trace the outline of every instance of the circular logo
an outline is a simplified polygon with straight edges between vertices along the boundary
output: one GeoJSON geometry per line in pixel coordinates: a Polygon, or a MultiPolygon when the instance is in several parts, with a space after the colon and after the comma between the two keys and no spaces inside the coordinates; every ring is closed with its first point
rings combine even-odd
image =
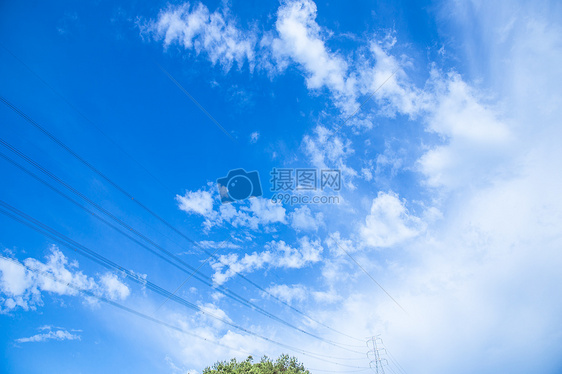
{"type": "Polygon", "coordinates": [[[253,191],[253,185],[250,179],[244,175],[238,175],[233,177],[228,181],[227,186],[228,193],[230,197],[234,200],[243,200],[251,196],[253,191]]]}

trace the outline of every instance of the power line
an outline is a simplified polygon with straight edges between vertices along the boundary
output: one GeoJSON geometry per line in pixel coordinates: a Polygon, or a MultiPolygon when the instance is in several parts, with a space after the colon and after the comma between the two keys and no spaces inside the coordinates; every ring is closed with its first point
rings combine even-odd
{"type": "Polygon", "coordinates": [[[201,104],[182,86],[168,71],[164,69],[161,65],[157,64],[158,66],[176,86],[201,110],[217,127],[233,141],[238,144],[238,141],[219,123],[201,104]]]}
{"type": "Polygon", "coordinates": [[[7,100],[2,96],[0,96],[0,100],[7,106],[48,137],[54,142],[65,150],[87,167],[110,184],[129,199],[135,203],[148,213],[188,241],[194,245],[200,247],[197,242],[187,236],[177,229],[167,221],[143,204],[132,195],[119,185],[79,155],[47,130],[32,119],[22,111],[7,100]]]}
{"type": "Polygon", "coordinates": [[[388,349],[382,340],[383,339],[380,339],[385,351],[389,358],[391,360],[401,373],[406,374],[407,374],[406,370],[404,369],[398,361],[392,354],[388,349]]]}
{"type": "MultiPolygon", "coordinates": [[[[152,173],[143,165],[122,147],[105,132],[93,121],[89,118],[73,104],[62,94],[58,91],[16,55],[0,42],[0,46],[21,64],[55,94],[59,97],[71,108],[89,123],[104,136],[114,145],[118,148],[128,157],[132,160],[139,166],[151,177],[163,187],[167,192],[174,193],[170,187],[163,182],[152,173]]],[[[178,246],[181,246],[172,239],[164,235],[168,239],[178,246]]]]}
{"type": "MultiPolygon", "coordinates": [[[[58,278],[52,274],[35,268],[32,268],[14,259],[0,255],[1,259],[8,261],[38,275],[49,278],[65,286],[73,289],[78,292],[103,302],[141,318],[179,332],[186,335],[202,340],[208,343],[248,355],[254,356],[255,354],[250,352],[229,346],[214,340],[209,339],[193,333],[182,328],[168,323],[164,321],[160,320],[119,303],[97,294],[89,290],[81,288],[71,283],[58,278]]],[[[369,370],[369,368],[360,368],[360,370],[346,371],[335,371],[319,369],[306,369],[309,370],[325,372],[354,373],[369,370]]]]}
{"type": "Polygon", "coordinates": [[[63,95],[45,80],[23,61],[11,51],[2,43],[0,41],[0,46],[38,79],[47,87],[60,98],[70,107],[84,119],[89,123],[101,134],[105,137],[115,146],[119,149],[128,157],[132,160],[139,166],[149,175],[164,188],[169,189],[166,185],[135,158],[122,147],[115,141],[94,122],[90,119],[84,114],[73,104],[63,95]]]}
{"type": "MultiPolygon", "coordinates": [[[[140,207],[169,228],[195,246],[199,248],[210,257],[214,257],[214,255],[202,247],[195,241],[176,228],[163,218],[149,208],[124,189],[94,166],[88,162],[55,136],[2,96],[0,96],[0,100],[7,106],[36,128],[69,153],[79,161],[110,184],[129,199],[134,202],[140,207]]],[[[258,286],[258,288],[273,298],[294,310],[296,309],[264,289],[258,286]]],[[[313,319],[309,315],[306,317],[324,326],[337,333],[350,337],[350,336],[313,319]]],[[[241,274],[236,274],[251,284],[255,286],[257,285],[253,282],[249,281],[246,277],[241,274]]],[[[300,314],[305,315],[304,313],[299,311],[300,314]]],[[[356,340],[360,340],[359,339],[351,337],[356,340]]]]}
{"type": "MultiPolygon", "coordinates": [[[[360,340],[356,338],[345,333],[339,331],[311,317],[289,304],[283,300],[277,297],[265,289],[248,279],[243,275],[239,274],[240,277],[248,282],[253,285],[260,290],[276,300],[299,314],[316,323],[326,328],[339,334],[355,340],[360,341],[360,340]]],[[[360,346],[354,345],[345,344],[339,343],[343,345],[355,347],[359,347],[360,346]]]]}
{"type": "MultiPolygon", "coordinates": [[[[250,352],[221,343],[215,340],[209,339],[193,333],[183,328],[171,324],[143,313],[100,295],[59,278],[54,275],[54,274],[28,266],[14,259],[0,255],[0,259],[10,262],[40,276],[48,278],[87,296],[91,297],[136,316],[189,336],[204,341],[208,343],[247,355],[255,356],[255,353],[250,352]]],[[[370,369],[357,367],[361,370],[345,371],[333,371],[317,369],[307,369],[310,370],[328,372],[351,373],[360,372],[368,370],[370,369]]],[[[334,364],[339,365],[339,363],[334,364]]]]}
{"type": "Polygon", "coordinates": [[[91,291],[80,287],[76,285],[56,277],[52,274],[38,269],[32,268],[22,263],[11,258],[0,255],[0,258],[13,263],[36,274],[49,278],[67,287],[69,287],[79,292],[108,304],[132,314],[144,319],[190,336],[218,346],[236,351],[245,354],[252,354],[252,353],[232,347],[210,339],[200,336],[180,327],[176,326],[155,318],[106,298],[91,291]]]}
{"type": "Polygon", "coordinates": [[[150,281],[99,254],[95,251],[69,238],[47,225],[20,211],[4,201],[0,200],[0,212],[10,218],[15,220],[70,249],[75,251],[110,270],[115,270],[144,287],[163,296],[170,296],[170,299],[193,310],[204,314],[236,329],[248,334],[259,338],[268,342],[304,355],[308,355],[312,357],[318,358],[322,357],[324,361],[333,363],[340,366],[358,368],[362,367],[346,365],[327,360],[323,357],[332,358],[334,357],[322,355],[301,349],[282,343],[249,330],[230,321],[214,314],[181,297],[172,295],[170,292],[150,281]]]}
{"type": "MultiPolygon", "coordinates": [[[[0,138],[0,143],[15,153],[59,183],[79,197],[93,206],[114,221],[125,228],[130,232],[136,235],[168,256],[174,259],[185,267],[191,270],[190,278],[193,277],[207,286],[214,288],[212,282],[208,277],[201,275],[195,275],[198,269],[196,269],[139,232],[105,209],[100,206],[44,168],[40,165],[10,145],[0,138]]],[[[360,353],[344,347],[340,344],[318,336],[300,328],[276,316],[223,286],[215,287],[219,292],[233,300],[269,318],[306,335],[351,352],[360,353]]],[[[69,200],[95,217],[99,219],[99,216],[90,210],[75,201],[28,170],[0,152],[0,156],[41,182],[62,195],[69,200]]],[[[184,268],[166,259],[167,262],[173,265],[182,271],[187,272],[184,268]]],[[[110,224],[110,226],[123,234],[130,239],[130,235],[126,234],[119,229],[110,224]]],[[[140,244],[143,248],[148,249],[146,246],[133,239],[135,243],[140,244]]],[[[166,301],[174,296],[175,292],[167,296],[166,301]]],[[[109,223],[105,220],[101,219],[105,224],[109,223]]],[[[149,249],[150,253],[155,252],[149,249]]]]}
{"type": "MultiPolygon", "coordinates": [[[[88,118],[75,106],[56,90],[32,69],[0,42],[0,46],[5,50],[58,96],[87,121],[91,124],[112,143],[120,149],[125,154],[134,161],[153,178],[169,191],[171,190],[162,182],[157,178],[144,166],[121,147],[98,126],[88,118]]],[[[236,139],[206,110],[168,71],[164,69],[161,65],[157,64],[159,67],[176,86],[197,105],[200,110],[205,114],[230,138],[235,142],[238,143],[236,139]]],[[[339,331],[323,323],[313,319],[309,316],[252,282],[241,274],[236,274],[259,289],[266,294],[287,307],[313,321],[337,333],[358,341],[362,341],[361,340],[339,331]]],[[[334,131],[334,135],[354,116],[355,116],[366,103],[399,71],[398,67],[362,102],[360,106],[339,125],[334,131]]],[[[376,283],[401,309],[405,311],[389,293],[364,269],[355,260],[349,253],[346,252],[336,240],[336,244],[376,283]]],[[[199,247],[198,243],[185,236],[173,227],[159,217],[156,216],[145,207],[140,205],[146,210],[178,234],[199,247]]],[[[3,98],[1,98],[4,103],[10,107],[21,116],[30,121],[31,119],[9,103],[3,98]]],[[[204,263],[206,263],[218,253],[219,247],[212,253],[204,251],[208,256],[204,263]]],[[[99,175],[119,190],[125,192],[115,184],[110,181],[102,174],[94,170],[99,175]]],[[[181,283],[174,293],[178,291],[192,276],[191,275],[181,283]]],[[[40,129],[42,131],[53,140],[62,146],[54,137],[40,129]]],[[[131,195],[125,193],[126,196],[134,200],[131,195]]],[[[62,147],[64,148],[70,152],[70,148],[62,147]]]]}
{"type": "MultiPolygon", "coordinates": [[[[144,170],[148,174],[162,186],[166,189],[171,192],[171,189],[160,180],[116,142],[95,123],[87,117],[74,105],[64,96],[45,80],[23,61],[0,42],[0,46],[37,78],[47,87],[83,118],[88,122],[112,143],[144,170]]],[[[163,72],[210,118],[213,122],[235,142],[237,142],[226,129],[225,129],[201,106],[193,96],[189,94],[181,84],[169,73],[165,70],[162,66],[158,65],[163,72]]],[[[217,253],[222,246],[221,246],[215,250],[211,256],[208,257],[198,269],[202,267],[206,263],[217,253]]],[[[188,276],[173,293],[174,295],[192,276],[188,276]]],[[[167,302],[165,300],[157,310],[167,302]]]]}
{"type": "Polygon", "coordinates": [[[362,266],[361,266],[349,252],[343,248],[337,240],[333,240],[339,248],[364,272],[385,294],[401,309],[407,314],[406,310],[392,297],[380,283],[376,281],[374,277],[362,266]]]}
{"type": "MultiPolygon", "coordinates": [[[[199,271],[212,257],[213,256],[209,256],[198,268],[194,270],[172,293],[172,295],[175,295],[195,274],[199,272],[199,271]]],[[[223,241],[212,254],[215,255],[225,244],[226,246],[227,241],[223,241]]],[[[155,310],[153,313],[154,315],[169,299],[170,298],[166,298],[155,310]]]]}
{"type": "MultiPolygon", "coordinates": [[[[343,121],[339,126],[334,129],[333,135],[339,132],[344,125],[354,116],[358,113],[361,108],[398,72],[400,68],[398,67],[366,98],[356,110],[343,121]]],[[[339,248],[366,274],[387,296],[407,314],[406,310],[389,294],[376,279],[360,265],[349,252],[345,250],[341,244],[335,239],[333,240],[339,248]]]]}

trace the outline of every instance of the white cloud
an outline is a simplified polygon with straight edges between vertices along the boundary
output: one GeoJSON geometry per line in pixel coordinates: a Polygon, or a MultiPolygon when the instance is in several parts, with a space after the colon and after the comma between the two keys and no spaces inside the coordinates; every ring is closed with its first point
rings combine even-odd
{"type": "Polygon", "coordinates": [[[235,253],[219,256],[218,260],[211,265],[215,272],[213,275],[213,281],[218,284],[222,284],[235,275],[239,273],[248,273],[265,267],[276,268],[285,268],[298,269],[320,261],[323,248],[318,240],[314,241],[305,236],[298,240],[298,248],[289,246],[283,241],[270,241],[265,246],[266,250],[259,253],[246,254],[242,257],[235,253]]]}
{"type": "Polygon", "coordinates": [[[385,45],[384,40],[374,40],[370,42],[369,51],[372,58],[361,62],[357,66],[358,82],[362,82],[358,89],[363,95],[370,95],[374,93],[373,99],[381,106],[378,114],[387,116],[394,117],[396,113],[405,114],[414,117],[423,109],[427,106],[427,96],[408,81],[408,77],[400,63],[395,57],[390,54],[388,50],[392,47],[393,43],[385,45]]]}
{"type": "Polygon", "coordinates": [[[295,301],[303,302],[308,296],[308,291],[306,287],[300,284],[294,285],[287,285],[283,284],[281,285],[275,285],[268,288],[267,289],[268,292],[278,298],[290,304],[291,304],[295,301]]]}
{"type": "MultiPolygon", "coordinates": [[[[18,343],[39,342],[43,342],[51,340],[63,341],[64,340],[80,340],[81,338],[79,335],[70,333],[66,329],[58,328],[54,331],[49,331],[45,333],[37,334],[30,337],[23,338],[19,338],[15,340],[18,343]]],[[[52,330],[47,325],[46,328],[42,328],[39,330],[52,330]]]]}
{"type": "Polygon", "coordinates": [[[272,203],[271,200],[263,198],[254,198],[250,200],[250,209],[259,220],[260,224],[267,224],[279,222],[280,223],[286,223],[285,215],[286,209],[281,205],[272,203]]]}
{"type": "Polygon", "coordinates": [[[34,310],[39,306],[43,304],[41,296],[43,292],[59,295],[78,295],[77,289],[82,289],[90,291],[97,295],[106,297],[114,300],[126,298],[130,292],[128,287],[117,278],[114,274],[106,273],[101,276],[99,282],[77,270],[78,262],[70,263],[65,255],[57,247],[53,246],[45,264],[33,258],[28,258],[23,261],[23,265],[35,271],[25,269],[19,261],[0,257],[0,312],[6,313],[19,307],[24,310],[34,310]],[[68,283],[74,287],[67,286],[68,283]]]}
{"type": "MultiPolygon", "coordinates": [[[[262,355],[271,351],[271,345],[256,337],[234,331],[228,326],[201,313],[191,316],[181,313],[174,313],[167,316],[166,320],[183,329],[205,338],[207,342],[197,339],[194,345],[194,338],[176,331],[160,330],[158,336],[160,342],[169,358],[165,359],[168,363],[173,362],[175,367],[181,366],[185,368],[198,368],[198,372],[215,362],[220,358],[230,359],[234,357],[245,359],[249,354],[262,355]],[[244,354],[239,351],[248,352],[244,354]]],[[[214,304],[200,304],[203,309],[229,321],[230,316],[214,304]]],[[[181,372],[196,372],[192,369],[181,372]]]]}
{"type": "Polygon", "coordinates": [[[10,296],[19,296],[24,294],[27,290],[33,288],[34,280],[30,273],[26,272],[24,267],[1,258],[0,261],[0,271],[2,272],[2,276],[0,279],[0,287],[3,293],[10,296]]]}
{"type": "Polygon", "coordinates": [[[303,143],[304,151],[310,159],[313,165],[319,169],[337,169],[341,171],[342,183],[349,189],[354,190],[353,179],[358,175],[357,171],[348,165],[347,160],[355,153],[350,140],[345,138],[342,134],[337,134],[320,125],[314,128],[314,134],[303,136],[303,143]]]}
{"type": "MultiPolygon", "coordinates": [[[[388,52],[396,45],[397,38],[389,33],[379,40],[376,35],[370,38],[367,47],[362,48],[357,58],[342,55],[328,49],[327,42],[331,31],[316,22],[317,10],[316,4],[309,0],[284,1],[278,10],[276,25],[277,36],[266,35],[262,41],[262,46],[268,46],[275,62],[274,69],[285,70],[290,62],[296,63],[302,70],[306,78],[307,89],[316,90],[325,87],[330,91],[334,104],[341,109],[343,118],[347,118],[359,108],[357,98],[361,96],[369,96],[375,93],[373,98],[380,106],[377,114],[394,117],[397,112],[414,117],[428,105],[429,97],[408,80],[404,67],[410,65],[409,61],[400,61],[388,52]]],[[[360,112],[346,124],[358,127],[372,128],[372,123],[368,114],[360,112]]]]}
{"type": "Polygon", "coordinates": [[[330,234],[325,240],[326,246],[331,251],[332,256],[337,257],[345,254],[340,247],[343,247],[346,251],[351,253],[356,251],[358,248],[354,241],[350,239],[343,239],[339,231],[338,233],[337,231],[330,234]]]}
{"type": "Polygon", "coordinates": [[[246,201],[229,204],[223,204],[219,206],[218,211],[206,211],[206,220],[203,224],[207,230],[217,225],[222,225],[225,221],[236,227],[245,227],[254,230],[279,223],[286,223],[286,209],[280,204],[273,204],[270,199],[261,197],[252,197],[246,201]]]}
{"type": "Polygon", "coordinates": [[[256,131],[257,132],[252,132],[250,135],[250,143],[253,144],[257,143],[258,139],[259,141],[260,133],[256,131]]]}
{"type": "Polygon", "coordinates": [[[100,277],[100,282],[103,289],[108,298],[112,300],[124,300],[129,296],[130,292],[129,288],[123,283],[120,280],[115,274],[110,273],[106,273],[100,277]]]}
{"type": "Polygon", "coordinates": [[[482,104],[482,98],[457,74],[452,74],[445,78],[434,72],[434,80],[438,81],[435,88],[435,105],[430,110],[426,120],[428,130],[439,134],[444,140],[445,144],[436,146],[430,149],[419,159],[420,171],[425,174],[428,185],[435,187],[444,187],[450,190],[470,184],[485,183],[505,167],[504,162],[510,160],[505,156],[510,153],[509,149],[513,144],[513,137],[507,125],[498,118],[498,114],[490,107],[482,104]]]}
{"type": "Polygon", "coordinates": [[[208,8],[202,3],[192,6],[188,3],[180,5],[171,5],[166,9],[160,12],[157,20],[139,23],[141,34],[151,36],[158,40],[162,40],[166,48],[173,44],[177,43],[187,50],[194,50],[197,54],[205,52],[213,64],[220,63],[224,70],[229,71],[235,61],[240,68],[247,61],[253,69],[254,61],[254,50],[256,42],[256,35],[249,31],[243,31],[237,27],[236,22],[231,16],[227,7],[221,12],[217,11],[210,13],[208,8]]]}
{"type": "Polygon", "coordinates": [[[269,41],[273,56],[281,67],[286,66],[288,59],[297,63],[303,70],[306,76],[307,88],[315,90],[326,86],[337,99],[337,103],[343,104],[342,109],[350,112],[354,107],[355,103],[353,97],[348,97],[352,92],[353,81],[347,81],[347,61],[327,48],[321,27],[316,23],[317,8],[314,2],[307,0],[285,1],[278,10],[276,25],[278,36],[269,41]]]}
{"type": "Polygon", "coordinates": [[[233,322],[228,316],[226,312],[214,304],[211,303],[199,304],[202,311],[198,312],[199,318],[203,321],[207,323],[211,323],[216,329],[221,329],[226,327],[225,323],[217,319],[218,318],[224,321],[233,322]]]}
{"type": "Polygon", "coordinates": [[[374,247],[391,247],[418,235],[423,228],[423,222],[417,217],[410,215],[404,204],[395,193],[389,193],[379,192],[378,196],[373,200],[370,213],[366,218],[365,223],[360,229],[360,234],[366,245],[374,247]]]}
{"type": "Polygon", "coordinates": [[[312,241],[306,236],[299,239],[299,248],[294,248],[288,245],[283,241],[275,241],[269,242],[266,246],[266,248],[271,248],[274,252],[280,254],[276,260],[276,267],[297,268],[301,268],[309,264],[319,262],[321,259],[321,255],[323,248],[318,240],[316,241],[312,241]]]}
{"type": "Polygon", "coordinates": [[[396,150],[392,149],[389,142],[385,142],[385,149],[383,153],[378,154],[376,160],[375,175],[381,175],[385,170],[389,173],[391,177],[395,176],[398,171],[402,168],[404,164],[403,154],[406,151],[402,149],[396,150]]]}
{"type": "MultiPolygon", "coordinates": [[[[292,0],[282,2],[277,11],[275,30],[263,31],[261,37],[256,29],[244,31],[238,27],[227,6],[212,13],[201,3],[192,6],[188,3],[169,7],[160,11],[157,19],[138,23],[142,34],[163,42],[165,48],[177,44],[187,50],[193,50],[198,54],[205,52],[213,64],[220,62],[225,71],[229,71],[235,61],[240,68],[247,61],[252,71],[256,62],[260,69],[272,75],[284,72],[291,64],[295,64],[305,77],[307,89],[315,92],[324,88],[330,92],[332,101],[345,119],[359,108],[357,97],[370,95],[378,89],[374,99],[382,106],[378,113],[393,117],[397,112],[415,117],[427,104],[427,97],[409,81],[403,67],[407,62],[400,62],[388,52],[396,44],[396,36],[388,34],[378,41],[375,35],[366,44],[356,58],[331,50],[327,44],[333,32],[317,23],[317,6],[312,0],[292,0]]],[[[360,114],[347,123],[359,127],[371,128],[372,124],[367,115],[360,114]]],[[[258,141],[253,137],[253,133],[250,142],[258,141]]]]}
{"type": "Polygon", "coordinates": [[[176,195],[176,199],[179,205],[178,204],[179,209],[188,213],[194,213],[205,216],[213,211],[213,197],[210,192],[203,190],[199,190],[197,191],[186,191],[185,196],[176,195]]]}
{"type": "Polygon", "coordinates": [[[209,249],[225,248],[232,249],[237,249],[241,248],[241,246],[237,244],[233,243],[229,241],[215,242],[217,241],[204,240],[206,241],[199,241],[198,243],[202,248],[209,249]]]}
{"type": "Polygon", "coordinates": [[[342,300],[342,297],[333,289],[329,291],[311,291],[311,293],[316,302],[324,304],[332,304],[338,302],[342,300]]]}
{"type": "Polygon", "coordinates": [[[301,302],[305,301],[311,297],[318,303],[327,304],[334,303],[342,298],[332,290],[328,292],[324,291],[314,291],[301,284],[285,285],[287,284],[277,284],[267,288],[267,292],[289,304],[293,304],[295,302],[301,302]]]}
{"type": "MultiPolygon", "coordinates": [[[[170,356],[166,355],[165,360],[165,361],[174,374],[187,374],[185,373],[192,374],[184,367],[178,367],[175,362],[174,362],[170,356]]],[[[198,374],[198,372],[194,370],[193,374],[198,374]]]]}
{"type": "Polygon", "coordinates": [[[295,210],[290,213],[291,225],[296,231],[316,231],[324,224],[323,219],[324,218],[322,212],[317,212],[314,216],[308,206],[304,205],[303,207],[299,208],[295,208],[295,210]]]}
{"type": "Polygon", "coordinates": [[[345,159],[353,155],[354,151],[351,147],[351,143],[349,139],[344,139],[340,136],[333,134],[333,132],[322,126],[317,126],[314,130],[314,136],[307,135],[302,139],[305,146],[305,150],[310,156],[314,165],[319,168],[327,168],[327,165],[341,165],[345,159]]]}

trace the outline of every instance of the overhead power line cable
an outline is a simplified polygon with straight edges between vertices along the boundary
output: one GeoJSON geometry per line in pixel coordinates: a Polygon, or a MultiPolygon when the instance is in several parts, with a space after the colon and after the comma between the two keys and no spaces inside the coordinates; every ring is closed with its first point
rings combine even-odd
{"type": "MultiPolygon", "coordinates": [[[[171,191],[165,184],[115,141],[97,125],[85,115],[63,95],[58,91],[16,55],[0,42],[0,46],[53,92],[112,143],[139,166],[165,189],[171,191]]],[[[236,274],[259,289],[270,297],[294,311],[312,321],[332,331],[357,341],[361,340],[337,330],[321,322],[316,320],[257,285],[241,274],[236,274]]],[[[161,65],[157,64],[159,67],[167,76],[185,95],[189,97],[200,110],[206,115],[230,138],[236,143],[237,141],[188,91],[165,69],[161,65]]],[[[346,119],[336,131],[336,132],[367,103],[370,99],[396,72],[396,71],[389,77],[363,102],[355,112],[346,119]]],[[[222,246],[220,246],[212,253],[205,252],[208,256],[203,264],[208,262],[211,258],[215,258],[215,255],[222,246]]],[[[191,275],[179,285],[173,294],[175,294],[192,277],[191,275]]],[[[168,301],[165,300],[158,309],[168,301]]]]}
{"type": "MultiPolygon", "coordinates": [[[[284,320],[269,312],[223,286],[215,286],[211,279],[203,275],[196,275],[197,270],[150,239],[109,212],[63,181],[21,152],[10,145],[0,138],[0,144],[9,149],[62,185],[117,223],[127,229],[127,231],[133,233],[171,258],[175,260],[183,266],[178,266],[170,261],[166,261],[182,271],[188,273],[191,271],[190,277],[193,277],[207,286],[215,289],[219,292],[233,300],[275,321],[304,334],[350,352],[361,353],[342,346],[342,344],[318,336],[300,328],[284,320]]],[[[58,190],[39,177],[0,152],[0,156],[52,189],[58,190]]],[[[98,215],[76,202],[71,198],[63,193],[60,193],[66,198],[98,219],[98,215]]],[[[126,234],[112,225],[110,226],[123,234],[128,238],[131,239],[130,235],[126,234]]],[[[134,240],[135,243],[140,244],[143,248],[148,249],[146,246],[134,240]]],[[[166,301],[174,295],[174,293],[167,296],[166,301]]],[[[101,222],[108,223],[105,219],[101,222]]],[[[149,249],[151,253],[155,252],[149,249]]]]}
{"type": "Polygon", "coordinates": [[[408,314],[404,308],[393,298],[379,282],[375,280],[375,279],[364,267],[360,265],[358,261],[346,250],[343,247],[338,241],[334,241],[339,248],[361,269],[386,295],[403,311],[407,314],[408,314]]]}
{"type": "Polygon", "coordinates": [[[106,138],[116,147],[122,151],[127,157],[133,161],[151,177],[163,187],[167,189],[168,187],[142,164],[114,140],[105,132],[95,122],[91,120],[62,94],[45,80],[29,66],[11,51],[4,45],[0,42],[0,46],[31,73],[40,81],[86,121],[90,124],[101,134],[106,138]]]}
{"type": "Polygon", "coordinates": [[[208,118],[226,135],[233,141],[238,144],[238,142],[218,121],[197,101],[177,80],[165,69],[161,65],[157,64],[158,66],[171,81],[190,99],[208,118]]]}
{"type": "MultiPolygon", "coordinates": [[[[110,141],[126,155],[134,161],[146,172],[161,185],[169,191],[171,190],[161,181],[157,178],[144,166],[121,147],[98,126],[88,118],[75,106],[60,93],[56,90],[38,74],[1,43],[0,46],[51,90],[110,141]]],[[[310,320],[341,335],[357,341],[362,341],[362,340],[339,331],[321,322],[316,320],[257,285],[245,277],[241,273],[237,275],[256,287],[273,299],[310,320]]],[[[215,120],[180,83],[166,70],[161,65],[157,64],[160,68],[176,86],[194,102],[202,112],[206,114],[221,130],[235,142],[238,143],[227,130],[215,120]]],[[[384,80],[361,104],[354,112],[350,115],[334,130],[335,135],[351,118],[357,114],[360,110],[398,71],[399,67],[393,71],[391,75],[384,80]]],[[[398,304],[378,282],[367,272],[359,264],[359,266],[391,299],[398,304]]],[[[199,244],[186,237],[165,222],[162,222],[185,239],[195,245],[199,244]]],[[[211,258],[215,258],[216,254],[221,247],[218,247],[213,253],[205,252],[208,256],[204,263],[207,263],[211,258]]],[[[178,286],[173,294],[174,294],[192,277],[191,275],[178,286]]],[[[4,103],[16,110],[11,106],[3,99],[4,103]]],[[[357,265],[358,263],[348,254],[357,265]]],[[[126,196],[128,197],[134,200],[133,196],[126,196]]],[[[103,178],[107,180],[104,176],[100,174],[103,178]]],[[[156,218],[162,221],[158,216],[156,218]]],[[[162,304],[166,303],[166,299],[162,304]]],[[[336,241],[337,245],[341,247],[336,241]]],[[[17,110],[16,112],[21,115],[17,110]]]]}
{"type": "Polygon", "coordinates": [[[193,333],[185,329],[168,323],[150,316],[112,300],[108,299],[89,290],[80,287],[72,283],[57,277],[55,275],[48,272],[33,268],[11,258],[0,255],[0,259],[6,260],[18,265],[27,270],[43,277],[48,278],[65,286],[73,289],[78,292],[108,304],[124,311],[132,314],[149,321],[163,326],[194,338],[202,340],[215,345],[245,354],[253,355],[252,353],[244,350],[226,345],[214,340],[209,339],[193,333]]]}
{"type": "MultiPolygon", "coordinates": [[[[189,331],[184,328],[173,325],[164,321],[143,313],[135,309],[122,304],[86,289],[80,287],[72,283],[57,277],[53,274],[36,268],[31,267],[14,259],[0,255],[0,259],[10,262],[27,270],[43,277],[48,278],[60,284],[70,288],[80,293],[89,297],[94,298],[107,304],[153,323],[163,326],[167,328],[220,347],[228,349],[247,355],[255,356],[255,353],[233,347],[211,339],[200,336],[189,331]]],[[[328,372],[338,372],[343,373],[360,372],[370,369],[357,367],[361,370],[345,371],[330,371],[318,369],[307,369],[310,370],[328,372]]]]}
{"type": "MultiPolygon", "coordinates": [[[[231,321],[212,313],[185,299],[176,295],[171,296],[169,291],[142,277],[138,274],[110,260],[93,250],[71,239],[49,226],[39,221],[17,209],[4,201],[0,200],[0,212],[10,218],[15,220],[70,249],[75,251],[88,258],[109,270],[114,270],[130,279],[136,283],[151,290],[163,296],[169,296],[171,300],[179,304],[206,315],[238,330],[261,339],[268,342],[295,352],[317,358],[333,358],[335,357],[322,355],[279,342],[275,340],[259,334],[236,324],[231,321]]],[[[361,367],[346,365],[323,359],[328,362],[341,366],[357,368],[361,367]]]]}
{"type": "MultiPolygon", "coordinates": [[[[198,243],[176,228],[166,220],[142,203],[131,194],[83,158],[64,143],[22,111],[2,96],[0,96],[0,100],[7,106],[20,116],[69,153],[75,158],[114,187],[121,193],[163,224],[188,241],[192,244],[200,249],[210,257],[214,258],[214,254],[209,252],[198,243]]],[[[360,340],[332,328],[316,320],[309,316],[306,317],[333,331],[359,341],[360,340]]],[[[259,286],[259,289],[278,301],[296,311],[296,309],[259,286]]],[[[256,284],[241,274],[237,274],[246,281],[255,286],[256,284]]],[[[299,311],[300,314],[305,315],[305,314],[299,311]]]]}
{"type": "Polygon", "coordinates": [[[381,338],[381,341],[384,347],[386,353],[389,358],[394,364],[398,369],[400,373],[405,374],[407,374],[406,370],[404,369],[398,361],[392,354],[388,349],[382,340],[381,338]]]}

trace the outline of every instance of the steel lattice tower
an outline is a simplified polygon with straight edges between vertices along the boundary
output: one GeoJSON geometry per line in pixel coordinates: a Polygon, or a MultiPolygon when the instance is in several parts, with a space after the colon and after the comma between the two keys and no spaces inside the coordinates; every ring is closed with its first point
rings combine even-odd
{"type": "Polygon", "coordinates": [[[378,343],[382,344],[382,339],[377,336],[375,337],[371,337],[367,342],[367,346],[369,350],[367,354],[368,358],[371,359],[369,364],[372,370],[377,374],[385,374],[384,368],[383,361],[388,365],[387,359],[381,359],[380,355],[380,351],[385,349],[383,348],[379,348],[378,343]]]}

